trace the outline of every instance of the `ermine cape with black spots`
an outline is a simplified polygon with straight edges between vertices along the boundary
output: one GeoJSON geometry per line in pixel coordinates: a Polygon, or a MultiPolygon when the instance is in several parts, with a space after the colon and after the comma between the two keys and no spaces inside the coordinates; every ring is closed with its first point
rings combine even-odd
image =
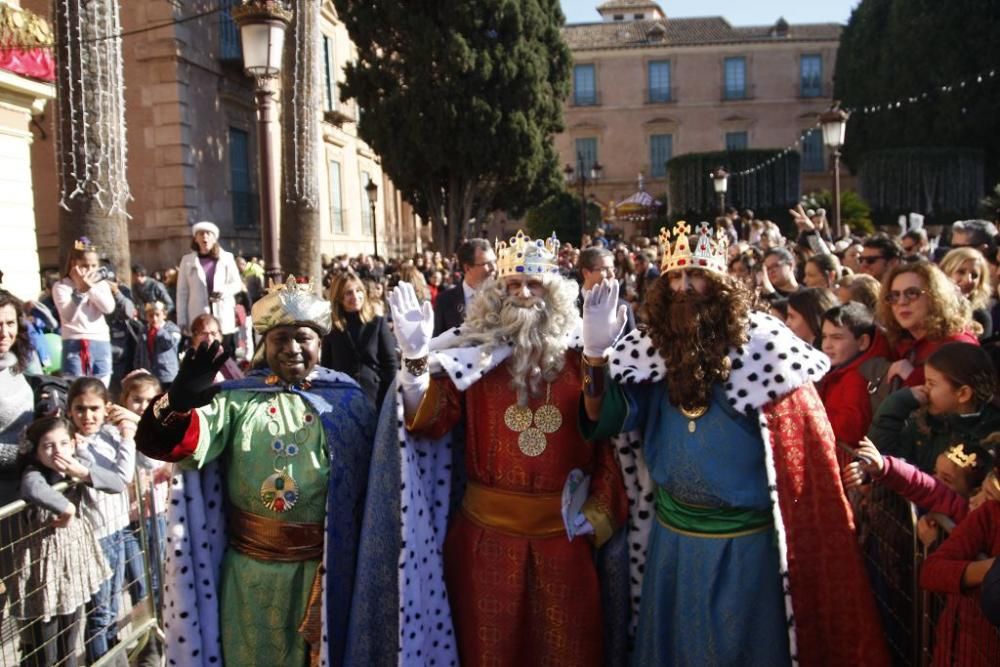
{"type": "MultiPolygon", "coordinates": [[[[830,368],[827,357],[795,336],[784,324],[767,314],[754,312],[750,317],[750,340],[742,347],[729,350],[732,371],[724,387],[725,400],[735,410],[748,416],[759,426],[772,509],[792,661],[800,665],[883,665],[889,662],[880,623],[854,532],[853,516],[843,490],[836,461],[834,436],[813,384],[830,368]]],[[[629,549],[631,565],[633,629],[639,606],[648,541],[653,518],[655,486],[642,456],[642,434],[633,431],[614,437],[614,445],[625,475],[630,502],[629,549]]],[[[664,361],[645,332],[635,330],[617,342],[609,357],[610,378],[621,384],[662,382],[666,376],[664,361]]]]}

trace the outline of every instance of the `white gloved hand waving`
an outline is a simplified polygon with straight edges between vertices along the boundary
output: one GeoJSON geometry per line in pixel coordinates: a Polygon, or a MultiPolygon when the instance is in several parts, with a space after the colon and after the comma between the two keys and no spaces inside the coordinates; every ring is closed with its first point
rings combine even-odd
{"type": "Polygon", "coordinates": [[[583,313],[583,334],[584,355],[592,357],[600,357],[605,355],[607,350],[617,339],[624,329],[627,317],[627,306],[618,306],[619,282],[613,278],[604,280],[591,290],[584,292],[583,313]]]}
{"type": "Polygon", "coordinates": [[[395,335],[404,359],[418,359],[427,356],[429,343],[432,337],[434,326],[434,315],[432,305],[429,301],[421,304],[412,285],[406,282],[401,282],[392,291],[388,300],[392,315],[395,335]]]}

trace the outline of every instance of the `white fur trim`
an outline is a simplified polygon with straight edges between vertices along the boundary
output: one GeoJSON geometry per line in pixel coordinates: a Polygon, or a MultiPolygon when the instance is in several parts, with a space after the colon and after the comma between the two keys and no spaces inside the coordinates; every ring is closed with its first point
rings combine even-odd
{"type": "MultiPolygon", "coordinates": [[[[768,314],[753,311],[750,316],[750,340],[743,347],[730,349],[729,356],[732,362],[732,371],[725,387],[727,398],[735,410],[746,413],[757,409],[807,383],[819,381],[829,369],[829,360],[825,355],[797,337],[786,325],[768,314]]],[[[666,369],[664,361],[645,332],[634,330],[616,344],[610,358],[610,371],[614,380],[621,383],[636,383],[663,379],[666,369]]]]}
{"type": "MultiPolygon", "coordinates": [[[[442,333],[430,341],[429,366],[431,373],[446,372],[460,392],[464,392],[484,376],[509,358],[512,352],[512,346],[500,346],[489,352],[485,352],[485,346],[455,347],[454,342],[462,333],[461,327],[457,327],[442,333]]],[[[568,349],[582,350],[582,324],[575,327],[567,336],[568,349]]]]}
{"type": "Polygon", "coordinates": [[[798,666],[797,638],[792,597],[790,587],[787,534],[780,508],[776,466],[766,418],[763,413],[759,413],[758,421],[765,457],[765,464],[768,483],[768,489],[772,507],[772,512],[779,559],[779,573],[782,584],[782,591],[784,599],[789,642],[789,651],[792,667],[798,666]]]}
{"type": "Polygon", "coordinates": [[[399,576],[399,665],[457,665],[457,648],[443,575],[443,551],[450,501],[452,447],[450,434],[438,440],[418,437],[406,430],[401,386],[397,398],[397,413],[401,471],[401,550],[398,558],[399,576]],[[426,563],[412,550],[414,545],[423,545],[426,563]]]}

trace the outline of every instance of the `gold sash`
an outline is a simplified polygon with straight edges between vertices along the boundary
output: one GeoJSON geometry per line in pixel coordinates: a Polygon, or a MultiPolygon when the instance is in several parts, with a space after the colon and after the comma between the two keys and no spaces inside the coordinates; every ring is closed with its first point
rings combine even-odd
{"type": "Polygon", "coordinates": [[[520,536],[529,537],[548,537],[565,533],[561,510],[561,493],[525,493],[500,490],[469,482],[462,503],[462,508],[465,514],[474,521],[482,525],[520,536]]]}

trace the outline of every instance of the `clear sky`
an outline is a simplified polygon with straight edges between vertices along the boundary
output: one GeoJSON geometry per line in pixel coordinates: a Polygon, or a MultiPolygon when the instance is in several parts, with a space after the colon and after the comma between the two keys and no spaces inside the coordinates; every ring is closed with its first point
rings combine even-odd
{"type": "MultiPolygon", "coordinates": [[[[679,17],[723,16],[733,25],[772,25],[779,17],[783,17],[790,23],[846,22],[859,0],[826,0],[820,1],[784,0],[656,0],[668,18],[679,17]]],[[[568,23],[590,22],[599,21],[600,17],[595,8],[605,0],[561,0],[562,8],[568,23]]]]}

